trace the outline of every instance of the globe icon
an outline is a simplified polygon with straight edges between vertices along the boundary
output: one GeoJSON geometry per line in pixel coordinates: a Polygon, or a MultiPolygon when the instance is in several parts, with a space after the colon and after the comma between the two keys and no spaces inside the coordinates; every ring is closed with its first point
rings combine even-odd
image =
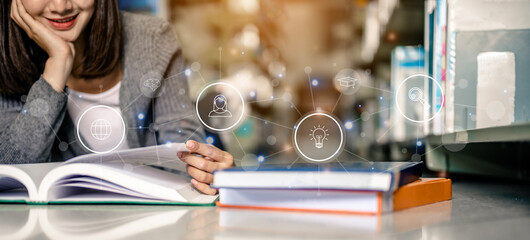
{"type": "Polygon", "coordinates": [[[104,119],[98,119],[94,121],[93,121],[91,125],[91,133],[94,138],[98,140],[104,140],[108,138],[111,135],[112,129],[110,122],[104,119]]]}

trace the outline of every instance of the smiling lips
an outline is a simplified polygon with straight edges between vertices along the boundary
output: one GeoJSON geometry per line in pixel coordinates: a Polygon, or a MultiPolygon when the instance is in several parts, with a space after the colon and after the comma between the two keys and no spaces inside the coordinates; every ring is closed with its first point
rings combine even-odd
{"type": "Polygon", "coordinates": [[[73,26],[78,15],[77,13],[76,15],[64,18],[47,18],[51,26],[58,30],[67,30],[71,28],[73,26]]]}

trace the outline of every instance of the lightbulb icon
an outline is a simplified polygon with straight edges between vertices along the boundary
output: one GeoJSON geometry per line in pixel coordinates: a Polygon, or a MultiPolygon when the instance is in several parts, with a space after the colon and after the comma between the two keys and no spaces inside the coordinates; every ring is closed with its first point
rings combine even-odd
{"type": "Polygon", "coordinates": [[[315,147],[318,148],[322,148],[323,146],[324,141],[329,139],[327,138],[330,135],[326,132],[329,131],[323,126],[318,125],[318,128],[317,126],[313,126],[315,127],[309,131],[311,131],[311,134],[309,134],[311,138],[310,140],[314,140],[315,142],[315,147]]]}

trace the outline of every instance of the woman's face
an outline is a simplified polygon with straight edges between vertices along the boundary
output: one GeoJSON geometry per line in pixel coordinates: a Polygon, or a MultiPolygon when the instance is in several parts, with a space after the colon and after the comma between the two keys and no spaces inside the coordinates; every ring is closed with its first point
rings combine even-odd
{"type": "Polygon", "coordinates": [[[84,30],[93,15],[95,6],[95,0],[21,0],[28,13],[38,21],[51,30],[66,41],[75,42],[84,30]]]}

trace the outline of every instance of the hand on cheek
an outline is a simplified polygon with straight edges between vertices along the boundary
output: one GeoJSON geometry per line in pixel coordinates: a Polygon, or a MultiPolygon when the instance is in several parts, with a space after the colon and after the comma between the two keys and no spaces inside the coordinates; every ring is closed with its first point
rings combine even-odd
{"type": "Polygon", "coordinates": [[[72,70],[73,60],[75,56],[75,51],[73,43],[65,41],[50,30],[41,23],[35,20],[27,11],[21,0],[13,0],[11,8],[10,16],[16,24],[24,30],[30,39],[34,40],[49,56],[43,74],[44,79],[58,92],[62,92],[65,86],[67,80],[72,70]]]}
{"type": "Polygon", "coordinates": [[[186,142],[186,146],[190,152],[179,152],[178,157],[187,164],[187,173],[193,178],[191,181],[194,186],[203,193],[213,195],[217,193],[217,189],[213,189],[209,186],[213,181],[213,176],[212,172],[216,170],[228,168],[233,166],[233,155],[219,149],[214,146],[190,140],[186,142]]]}

